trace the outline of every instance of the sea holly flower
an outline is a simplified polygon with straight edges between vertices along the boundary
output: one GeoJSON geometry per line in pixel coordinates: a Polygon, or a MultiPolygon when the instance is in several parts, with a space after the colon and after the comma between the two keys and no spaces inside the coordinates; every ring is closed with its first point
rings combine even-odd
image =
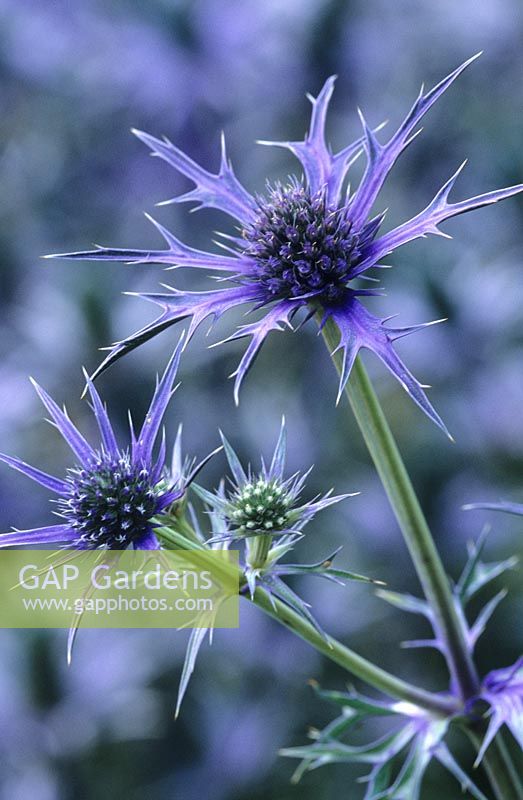
{"type": "Polygon", "coordinates": [[[364,779],[367,785],[365,800],[419,800],[423,781],[429,766],[434,760],[443,765],[476,800],[486,800],[484,795],[460,767],[444,741],[452,719],[435,716],[411,703],[403,702],[382,702],[367,698],[353,691],[346,692],[322,691],[313,681],[313,686],[321,698],[332,702],[341,707],[341,715],[336,718],[322,731],[314,731],[311,735],[313,743],[302,747],[286,748],[280,751],[281,755],[301,759],[301,763],[294,775],[295,783],[309,770],[333,763],[362,763],[370,766],[370,771],[364,779]],[[390,718],[393,728],[376,740],[355,746],[344,742],[346,735],[366,721],[381,718],[390,718]]]}
{"type": "MultiPolygon", "coordinates": [[[[258,587],[266,591],[274,605],[274,598],[279,599],[314,626],[321,635],[326,636],[305,601],[284,582],[283,577],[291,575],[315,575],[342,585],[348,580],[360,581],[383,585],[381,581],[372,580],[363,575],[334,567],[333,562],[341,548],[315,564],[281,563],[281,559],[294,549],[295,544],[303,537],[302,530],[318,511],[349,496],[345,495],[333,497],[329,494],[302,505],[298,499],[306,477],[296,474],[285,480],[286,432],[283,419],[278,440],[269,468],[263,462],[259,473],[244,469],[228,440],[222,435],[223,445],[234,480],[228,492],[222,479],[216,492],[212,493],[195,484],[191,488],[204,501],[212,535],[206,536],[191,503],[188,508],[193,534],[187,544],[192,549],[194,537],[202,548],[226,549],[239,543],[246,543],[245,557],[240,557],[240,567],[244,576],[240,594],[253,598],[258,587]]],[[[206,637],[212,644],[213,628],[195,627],[190,634],[179,687],[176,711],[177,716],[194,669],[200,649],[206,637]]],[[[183,540],[177,539],[178,545],[183,547],[183,540]]]]}
{"type": "Polygon", "coordinates": [[[352,495],[333,496],[331,491],[306,503],[301,502],[300,498],[310,470],[302,476],[299,472],[285,479],[286,443],[286,425],[283,417],[277,443],[269,466],[262,460],[260,472],[254,472],[250,465],[245,471],[237,455],[225,436],[221,434],[224,449],[232,475],[232,486],[229,492],[213,493],[194,485],[195,492],[224,520],[225,532],[217,538],[224,539],[245,540],[247,544],[247,561],[253,567],[263,566],[272,540],[286,536],[301,538],[303,529],[319,511],[352,495]],[[260,540],[264,546],[259,548],[260,540]]]}
{"type": "Polygon", "coordinates": [[[161,440],[157,456],[153,452],[164,414],[171,397],[183,344],[182,338],[157,385],[142,428],[136,437],[131,420],[131,447],[123,450],[119,447],[105,407],[92,382],[87,379],[94,414],[100,431],[101,441],[98,448],[93,448],[49,395],[34,381],[35,388],[54,424],[76,456],[76,462],[63,478],[54,477],[12,456],[0,454],[0,460],[52,491],[57,497],[58,515],[64,521],[46,527],[0,534],[0,547],[20,545],[59,544],[80,550],[97,549],[159,549],[160,543],[154,529],[161,523],[161,516],[183,498],[187,487],[207,459],[197,467],[183,468],[181,457],[181,429],[178,434],[171,472],[167,470],[165,435],[161,440]]]}
{"type": "Polygon", "coordinates": [[[215,494],[195,485],[193,490],[204,500],[215,520],[219,521],[218,531],[208,540],[209,544],[224,542],[245,544],[245,557],[243,569],[248,589],[252,597],[259,585],[272,597],[277,597],[303,616],[319,630],[321,629],[309,610],[308,606],[281,578],[291,575],[316,575],[341,584],[346,580],[380,583],[357,573],[333,567],[332,563],[341,548],[314,564],[281,563],[281,559],[293,550],[296,544],[303,536],[303,530],[318,512],[355,494],[333,496],[331,491],[304,504],[300,499],[309,471],[303,475],[297,473],[285,479],[286,443],[286,422],[283,418],[279,436],[269,467],[262,461],[260,471],[256,473],[249,467],[245,470],[231,445],[222,433],[222,442],[233,478],[231,489],[227,492],[222,485],[215,494]]]}
{"type": "Polygon", "coordinates": [[[189,202],[223,211],[238,221],[238,235],[226,237],[223,253],[199,251],[185,244],[158,222],[151,220],[165,240],[167,249],[120,249],[99,247],[95,250],[65,254],[67,258],[165,264],[169,268],[198,268],[219,274],[231,285],[203,292],[187,292],[167,286],[167,292],[139,294],[162,309],[159,318],[115,345],[95,375],[126,353],[182,319],[190,319],[189,338],[206,318],[216,319],[230,309],[245,305],[262,313],[260,318],[235,330],[225,341],[248,337],[250,341],[234,375],[236,401],[242,381],[269,332],[289,327],[300,310],[306,320],[318,313],[323,323],[332,318],[339,331],[338,349],[343,355],[338,400],[361,348],[372,350],[404,387],[416,404],[441,428],[446,429],[418,382],[394,350],[394,341],[425,326],[387,327],[386,320],[374,316],[361,301],[380,293],[377,289],[361,288],[356,278],[368,278],[369,270],[384,266],[383,259],[402,245],[430,234],[446,236],[438,227],[447,219],[515,195],[523,189],[522,184],[451,203],[449,197],[463,164],[442,187],[425,209],[408,221],[385,233],[380,232],[385,214],[372,215],[372,209],[392,166],[421,130],[417,127],[426,113],[477,56],[469,59],[428,92],[422,90],[398,130],[383,145],[360,113],[364,136],[334,154],[326,143],[325,128],[327,112],[334,86],[334,77],[329,78],[316,98],[309,97],[313,107],[309,131],[303,141],[261,142],[289,149],[300,160],[304,175],[268,187],[264,195],[251,195],[236,178],[223,143],[219,173],[208,172],[166,139],[161,140],[140,131],[134,131],[152,152],[194,183],[195,188],[166,202],[189,202]],[[361,182],[353,192],[345,188],[350,166],[363,150],[367,162],[361,182]]]}

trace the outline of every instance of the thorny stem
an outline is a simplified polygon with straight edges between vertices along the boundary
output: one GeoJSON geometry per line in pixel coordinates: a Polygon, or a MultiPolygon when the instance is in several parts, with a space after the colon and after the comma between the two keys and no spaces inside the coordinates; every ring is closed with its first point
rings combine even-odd
{"type": "MultiPolygon", "coordinates": [[[[412,703],[433,713],[445,716],[455,713],[458,709],[454,699],[432,693],[411,684],[389,673],[353,651],[332,637],[323,635],[310,623],[296,612],[278,599],[269,597],[263,589],[258,588],[252,601],[255,605],[308,643],[315,649],[356,677],[389,696],[412,703]]],[[[199,543],[194,533],[187,539],[184,533],[179,533],[170,526],[154,529],[166,547],[200,550],[205,549],[203,544],[199,543]]],[[[242,591],[246,588],[246,583],[242,570],[232,564],[227,565],[226,569],[237,570],[240,593],[249,600],[251,595],[242,591]]],[[[190,527],[186,520],[183,527],[190,527]]],[[[219,565],[219,569],[224,569],[225,565],[219,565]]]]}
{"type": "MultiPolygon", "coordinates": [[[[374,390],[359,356],[353,367],[346,389],[346,393],[360,429],[385,489],[408,548],[426,597],[433,611],[438,630],[444,643],[449,667],[453,680],[463,700],[476,696],[479,686],[477,674],[464,638],[464,631],[454,603],[448,579],[413,487],[390,429],[374,390]]],[[[322,329],[323,337],[331,355],[339,343],[339,333],[334,322],[329,318],[322,329]]],[[[338,351],[332,357],[337,369],[341,371],[342,353],[338,351]]]]}
{"type": "Polygon", "coordinates": [[[426,691],[410,684],[384,670],[358,654],[330,636],[322,636],[310,623],[284,603],[275,598],[270,598],[264,590],[257,588],[253,601],[262,610],[304,640],[322,654],[371,686],[395,698],[407,701],[435,713],[446,716],[456,711],[456,706],[452,698],[447,698],[426,691]]]}
{"type": "MultiPolygon", "coordinates": [[[[345,390],[359,427],[384,487],[404,537],[426,597],[433,611],[437,628],[444,643],[448,664],[453,680],[464,701],[477,695],[479,690],[479,679],[464,637],[464,630],[454,603],[448,579],[427,523],[387,421],[362,362],[358,356],[345,390]]],[[[523,800],[523,789],[504,744],[498,735],[484,757],[485,767],[498,800],[523,800]]],[[[339,333],[332,319],[327,319],[322,328],[322,334],[338,372],[340,373],[343,355],[340,351],[334,352],[339,342],[339,333]]]]}

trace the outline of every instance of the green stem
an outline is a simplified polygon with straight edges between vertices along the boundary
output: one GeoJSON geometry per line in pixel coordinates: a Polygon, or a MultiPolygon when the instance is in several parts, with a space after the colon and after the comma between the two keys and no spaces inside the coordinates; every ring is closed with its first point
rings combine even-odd
{"type": "Polygon", "coordinates": [[[255,569],[264,567],[267,561],[267,557],[272,545],[272,537],[266,533],[247,540],[247,563],[251,568],[255,569]]]}
{"type": "MultiPolygon", "coordinates": [[[[484,755],[482,762],[497,800],[523,800],[523,786],[511,759],[510,754],[506,746],[501,733],[498,734],[484,755]]],[[[467,727],[466,732],[476,748],[479,750],[484,732],[479,732],[467,727]]]]}
{"type": "MultiPolygon", "coordinates": [[[[425,594],[433,612],[438,631],[445,644],[449,667],[455,684],[459,688],[463,701],[478,694],[479,682],[476,670],[464,637],[464,629],[454,604],[449,582],[431,534],[391,431],[361,360],[357,358],[345,390],[356,419],[396,516],[425,594]]],[[[484,757],[485,767],[498,800],[523,800],[523,790],[509,753],[499,734],[484,757]]],[[[343,357],[341,352],[333,353],[339,342],[339,333],[333,321],[329,318],[321,331],[339,373],[343,357]]]]}
{"type": "MultiPolygon", "coordinates": [[[[434,694],[411,684],[389,673],[353,651],[335,639],[321,634],[314,626],[292,609],[276,598],[270,596],[262,589],[258,588],[252,601],[255,605],[308,643],[315,649],[340,666],[369,685],[390,696],[416,705],[437,714],[445,716],[455,713],[458,709],[453,699],[434,694]]],[[[183,526],[190,529],[191,535],[187,541],[184,534],[170,527],[163,527],[154,529],[165,547],[202,551],[206,548],[198,540],[186,519],[183,526]]],[[[248,599],[246,582],[241,570],[232,565],[217,565],[217,569],[236,570],[241,594],[248,599]]]]}
{"type": "Polygon", "coordinates": [[[304,640],[318,651],[353,675],[388,695],[445,716],[456,712],[456,706],[452,699],[439,696],[412,685],[384,670],[356,653],[335,639],[329,636],[322,636],[315,627],[287,605],[275,598],[270,596],[262,589],[258,588],[253,599],[255,605],[304,640]]]}
{"type": "MultiPolygon", "coordinates": [[[[445,645],[449,667],[455,684],[464,700],[476,695],[478,691],[478,677],[464,637],[464,631],[453,600],[449,582],[406,469],[381,407],[359,356],[352,369],[346,392],[358,424],[387,494],[408,548],[427,599],[434,614],[437,629],[445,645]]],[[[329,352],[333,353],[339,342],[339,333],[334,321],[328,319],[322,330],[329,352]]],[[[339,351],[332,356],[337,369],[341,371],[343,354],[339,351]]]]}

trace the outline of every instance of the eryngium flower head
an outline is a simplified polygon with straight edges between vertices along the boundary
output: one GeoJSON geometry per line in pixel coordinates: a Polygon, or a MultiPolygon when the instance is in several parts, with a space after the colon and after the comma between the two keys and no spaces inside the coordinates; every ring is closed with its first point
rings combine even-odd
{"type": "Polygon", "coordinates": [[[233,448],[222,433],[222,441],[233,479],[232,488],[228,493],[221,490],[213,494],[198,486],[194,487],[197,492],[212,509],[215,515],[223,521],[223,533],[211,541],[258,537],[282,537],[290,535],[300,536],[305,525],[321,510],[351,495],[332,496],[332,492],[304,503],[299,500],[309,471],[303,475],[296,473],[288,478],[284,477],[286,454],[286,435],[285,420],[282,421],[279,437],[269,467],[262,461],[260,473],[253,472],[250,466],[245,471],[233,448]]]}
{"type": "Polygon", "coordinates": [[[136,437],[131,422],[131,448],[123,450],[119,448],[106,410],[92,382],[87,380],[93,409],[102,440],[98,449],[93,448],[76,428],[67,415],[38,384],[34,383],[37,392],[57,428],[77,458],[76,464],[68,470],[64,479],[57,478],[27,464],[17,458],[0,454],[1,460],[52,491],[59,497],[57,503],[62,523],[41,528],[2,534],[0,538],[0,546],[48,544],[61,543],[71,548],[86,549],[124,549],[130,546],[136,549],[159,549],[159,542],[154,530],[154,518],[181,499],[191,478],[181,467],[179,433],[171,472],[167,471],[165,464],[165,438],[163,436],[157,457],[153,458],[153,451],[164,414],[171,396],[183,344],[181,340],[156,388],[142,428],[136,437]]]}
{"type": "Polygon", "coordinates": [[[260,319],[237,329],[226,341],[248,336],[250,342],[234,376],[236,401],[241,383],[269,332],[290,326],[296,314],[303,309],[307,319],[319,311],[324,323],[331,318],[339,330],[338,348],[343,354],[339,396],[346,383],[356,356],[365,347],[377,355],[428,417],[444,429],[443,423],[427,399],[422,387],[395,353],[394,341],[425,326],[417,325],[401,328],[388,327],[361,304],[361,297],[379,294],[375,289],[360,289],[355,281],[374,268],[383,266],[382,260],[400,246],[428,234],[445,235],[438,226],[447,219],[521,192],[523,184],[450,203],[448,197],[463,166],[448,180],[425,209],[410,220],[385,233],[379,233],[385,215],[371,216],[372,209],[393,164],[418,134],[421,119],[459,75],[478,56],[472,57],[427,93],[422,90],[400,127],[383,145],[361,115],[364,136],[336,153],[331,152],[325,137],[326,116],[335,78],[329,78],[317,98],[310,97],[313,106],[310,129],[303,141],[261,142],[289,149],[300,161],[305,175],[268,188],[265,195],[253,196],[237,180],[222,142],[221,166],[217,174],[206,171],[166,139],[162,141],[140,131],[134,131],[153,153],[195,183],[195,189],[166,202],[196,202],[199,207],[215,207],[238,220],[240,235],[229,238],[223,254],[203,252],[186,245],[160,224],[151,219],[167,243],[167,250],[136,250],[105,248],[68,254],[70,258],[167,264],[170,268],[187,267],[228,273],[229,288],[194,293],[167,287],[168,292],[139,295],[161,307],[163,313],[149,325],[115,345],[95,374],[104,370],[111,362],[180,320],[190,318],[189,337],[206,317],[214,319],[242,304],[264,311],[260,319]],[[350,165],[363,150],[367,161],[362,179],[353,193],[344,189],[350,165]]]}

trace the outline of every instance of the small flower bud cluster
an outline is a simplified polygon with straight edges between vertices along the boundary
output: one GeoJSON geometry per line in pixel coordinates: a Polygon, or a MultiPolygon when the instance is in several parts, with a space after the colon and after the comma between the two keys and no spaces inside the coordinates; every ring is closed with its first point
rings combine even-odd
{"type": "Polygon", "coordinates": [[[257,480],[246,484],[231,498],[230,503],[229,521],[242,533],[263,531],[269,533],[285,530],[288,522],[291,499],[285,489],[278,481],[260,478],[257,480]]]}

